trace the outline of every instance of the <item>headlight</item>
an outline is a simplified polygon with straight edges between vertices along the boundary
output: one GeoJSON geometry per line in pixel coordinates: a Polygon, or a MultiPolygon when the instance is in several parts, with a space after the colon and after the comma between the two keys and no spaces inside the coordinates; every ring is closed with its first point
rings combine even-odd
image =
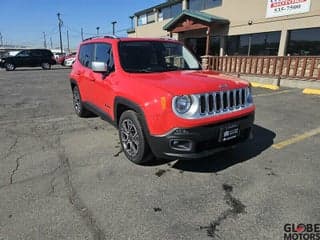
{"type": "Polygon", "coordinates": [[[190,108],[192,104],[192,100],[190,96],[185,95],[183,96],[178,96],[174,98],[174,110],[179,114],[184,114],[189,111],[190,108]]]}

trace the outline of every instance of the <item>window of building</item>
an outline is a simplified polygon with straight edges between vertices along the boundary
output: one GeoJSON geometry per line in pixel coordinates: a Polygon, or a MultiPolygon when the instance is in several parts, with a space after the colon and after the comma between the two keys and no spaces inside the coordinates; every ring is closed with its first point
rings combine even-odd
{"type": "Polygon", "coordinates": [[[147,24],[147,16],[148,15],[145,14],[141,15],[137,17],[138,21],[137,22],[138,26],[139,26],[147,24]]]}
{"type": "Polygon", "coordinates": [[[221,5],[222,4],[222,0],[189,0],[189,9],[192,10],[198,10],[198,11],[202,10],[216,7],[221,5]]]}
{"type": "Polygon", "coordinates": [[[211,42],[210,43],[210,55],[219,56],[220,50],[220,37],[218,36],[214,36],[210,38],[211,42]]]}
{"type": "Polygon", "coordinates": [[[289,31],[288,41],[287,48],[287,54],[294,55],[320,55],[320,28],[312,28],[308,29],[304,29],[294,30],[289,31]]]}
{"type": "Polygon", "coordinates": [[[155,14],[152,10],[152,12],[148,12],[147,15],[147,23],[150,23],[155,22],[155,14]]]}
{"type": "Polygon", "coordinates": [[[159,9],[158,14],[158,21],[163,21],[163,13],[161,9],[159,9]]]}
{"type": "Polygon", "coordinates": [[[162,19],[174,18],[175,17],[181,13],[182,11],[182,3],[179,3],[172,5],[161,9],[162,17],[162,19]]]}
{"type": "Polygon", "coordinates": [[[241,55],[264,56],[276,56],[278,53],[281,31],[277,31],[275,32],[270,32],[251,34],[232,36],[227,37],[227,42],[226,55],[241,55]]]}

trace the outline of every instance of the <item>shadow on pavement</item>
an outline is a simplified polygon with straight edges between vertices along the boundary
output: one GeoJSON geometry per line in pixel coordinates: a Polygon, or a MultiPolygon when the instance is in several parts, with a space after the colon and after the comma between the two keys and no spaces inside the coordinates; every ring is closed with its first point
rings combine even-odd
{"type": "Polygon", "coordinates": [[[194,160],[179,160],[173,164],[172,168],[178,169],[183,171],[198,172],[218,172],[223,170],[229,167],[246,161],[258,155],[265,150],[272,146],[274,137],[275,138],[276,134],[274,132],[260,126],[254,124],[253,129],[253,139],[247,141],[236,146],[235,148],[218,153],[210,157],[204,159],[194,160]]]}

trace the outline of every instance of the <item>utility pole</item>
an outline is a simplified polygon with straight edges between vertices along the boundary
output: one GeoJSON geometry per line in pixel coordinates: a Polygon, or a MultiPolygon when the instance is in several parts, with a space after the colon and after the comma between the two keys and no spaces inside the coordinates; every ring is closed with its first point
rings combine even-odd
{"type": "Polygon", "coordinates": [[[81,28],[81,36],[83,42],[84,39],[83,28],[81,28]]]}
{"type": "Polygon", "coordinates": [[[52,50],[53,48],[52,37],[50,37],[50,46],[52,50]]]}
{"type": "Polygon", "coordinates": [[[67,29],[67,45],[68,53],[70,53],[70,48],[69,37],[69,33],[67,29]]]}
{"type": "Polygon", "coordinates": [[[44,44],[44,48],[47,49],[46,35],[45,31],[44,33],[43,31],[44,44]]]}
{"type": "Polygon", "coordinates": [[[0,33],[0,46],[3,46],[3,36],[1,32],[0,33]]]}
{"type": "Polygon", "coordinates": [[[100,27],[96,27],[97,32],[97,36],[99,36],[99,31],[100,27]]]}
{"type": "Polygon", "coordinates": [[[115,21],[111,22],[113,30],[112,33],[113,31],[113,35],[115,35],[115,25],[117,22],[118,21],[115,21]]]}
{"type": "Polygon", "coordinates": [[[63,53],[63,49],[62,40],[61,28],[63,24],[63,22],[60,17],[60,13],[57,13],[59,23],[58,21],[58,24],[59,28],[60,42],[60,47],[61,55],[63,53]]]}

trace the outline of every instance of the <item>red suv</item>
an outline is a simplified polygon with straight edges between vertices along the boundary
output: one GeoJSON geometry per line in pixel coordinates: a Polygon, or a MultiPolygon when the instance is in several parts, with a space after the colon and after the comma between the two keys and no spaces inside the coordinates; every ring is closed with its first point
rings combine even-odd
{"type": "Polygon", "coordinates": [[[149,161],[154,157],[166,159],[193,159],[205,157],[248,139],[251,135],[255,108],[252,98],[250,84],[245,81],[227,76],[217,72],[203,71],[195,57],[178,41],[163,39],[131,38],[106,37],[85,39],[80,45],[74,65],[70,75],[74,110],[78,116],[84,117],[93,113],[112,123],[118,129],[120,141],[125,155],[130,160],[139,164],[149,161]]]}

